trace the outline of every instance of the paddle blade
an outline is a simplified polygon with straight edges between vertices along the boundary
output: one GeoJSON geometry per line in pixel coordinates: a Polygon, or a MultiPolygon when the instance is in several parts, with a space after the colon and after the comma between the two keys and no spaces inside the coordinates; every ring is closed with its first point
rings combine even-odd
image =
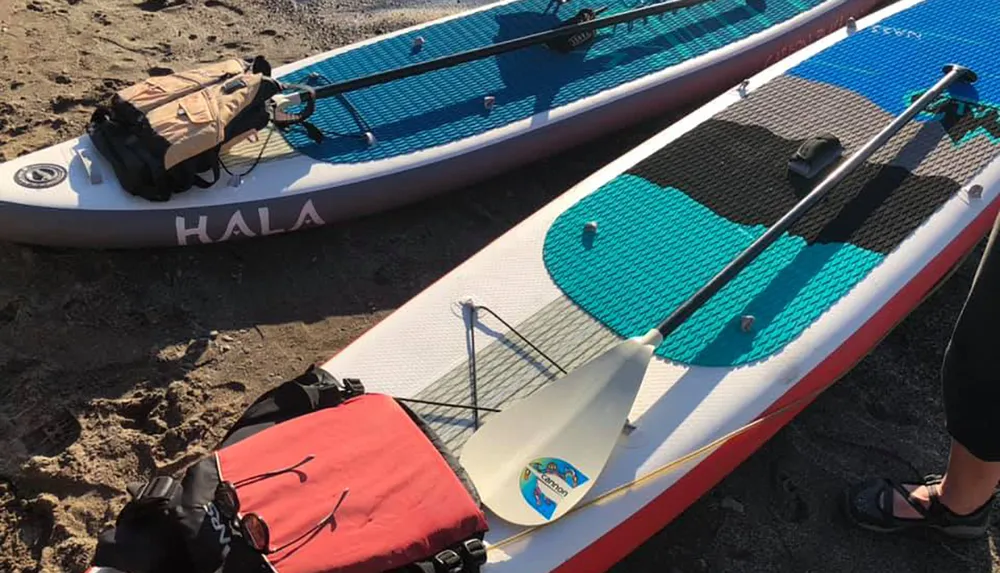
{"type": "Polygon", "coordinates": [[[626,340],[520,401],[489,417],[483,426],[466,441],[460,460],[479,493],[484,504],[499,517],[514,524],[528,526],[543,524],[559,518],[580,501],[593,485],[606,463],[627,419],[654,350],[650,339],[655,330],[645,337],[626,340]]]}

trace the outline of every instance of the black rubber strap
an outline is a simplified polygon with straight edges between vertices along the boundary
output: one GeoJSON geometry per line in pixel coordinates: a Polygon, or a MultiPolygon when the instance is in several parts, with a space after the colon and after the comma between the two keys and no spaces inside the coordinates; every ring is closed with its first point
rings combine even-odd
{"type": "Polygon", "coordinates": [[[810,180],[831,165],[840,157],[843,150],[842,144],[836,136],[831,133],[822,133],[804,140],[789,162],[788,167],[790,171],[810,180]]]}
{"type": "Polygon", "coordinates": [[[213,181],[207,181],[197,174],[193,176],[193,183],[198,187],[204,189],[208,189],[217,183],[220,178],[220,165],[217,153],[212,165],[213,181]]]}

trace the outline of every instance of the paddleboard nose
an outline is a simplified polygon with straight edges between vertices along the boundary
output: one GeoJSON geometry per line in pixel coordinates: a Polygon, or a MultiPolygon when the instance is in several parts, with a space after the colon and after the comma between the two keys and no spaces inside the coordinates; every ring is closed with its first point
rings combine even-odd
{"type": "Polygon", "coordinates": [[[9,204],[44,207],[60,207],[65,205],[70,197],[75,195],[70,184],[70,177],[72,152],[65,144],[33,152],[4,163],[0,163],[0,201],[9,204]]]}

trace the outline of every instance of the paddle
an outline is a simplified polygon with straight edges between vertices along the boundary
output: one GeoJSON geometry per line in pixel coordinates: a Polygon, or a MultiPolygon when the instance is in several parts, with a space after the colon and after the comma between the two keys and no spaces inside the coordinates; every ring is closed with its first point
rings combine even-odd
{"type": "Polygon", "coordinates": [[[976,74],[963,66],[949,65],[944,68],[944,77],[847,160],[838,166],[786,214],[658,326],[642,336],[626,340],[542,389],[490,416],[465,444],[460,461],[473,482],[485,505],[499,517],[514,524],[532,526],[544,524],[562,516],[585,496],[606,464],[625,423],[656,347],[744,269],[841,181],[881,147],[907,123],[957,81],[976,82],[976,74]]]}

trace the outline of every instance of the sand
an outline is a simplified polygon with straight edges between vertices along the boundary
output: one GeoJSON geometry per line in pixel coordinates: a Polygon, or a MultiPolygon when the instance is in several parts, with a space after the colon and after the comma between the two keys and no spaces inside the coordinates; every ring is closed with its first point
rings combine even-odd
{"type": "MultiPolygon", "coordinates": [[[[338,351],[419,291],[577,181],[672,121],[663,118],[436,199],[344,225],[256,241],[172,250],[99,252],[49,249],[0,244],[0,572],[79,571],[86,567],[99,532],[110,525],[125,499],[125,484],[156,472],[177,473],[215,445],[227,427],[258,394],[338,351]]],[[[848,375],[705,497],[617,566],[614,571],[960,572],[999,571],[996,526],[987,540],[954,543],[931,536],[880,537],[850,528],[837,513],[837,498],[849,481],[874,473],[906,478],[943,468],[947,452],[937,374],[947,337],[975,271],[976,256],[848,375]]],[[[0,0],[0,161],[79,135],[95,102],[141,77],[224,57],[263,54],[277,64],[470,6],[443,2],[405,8],[387,0],[325,0],[305,5],[286,0],[0,0]]]]}

